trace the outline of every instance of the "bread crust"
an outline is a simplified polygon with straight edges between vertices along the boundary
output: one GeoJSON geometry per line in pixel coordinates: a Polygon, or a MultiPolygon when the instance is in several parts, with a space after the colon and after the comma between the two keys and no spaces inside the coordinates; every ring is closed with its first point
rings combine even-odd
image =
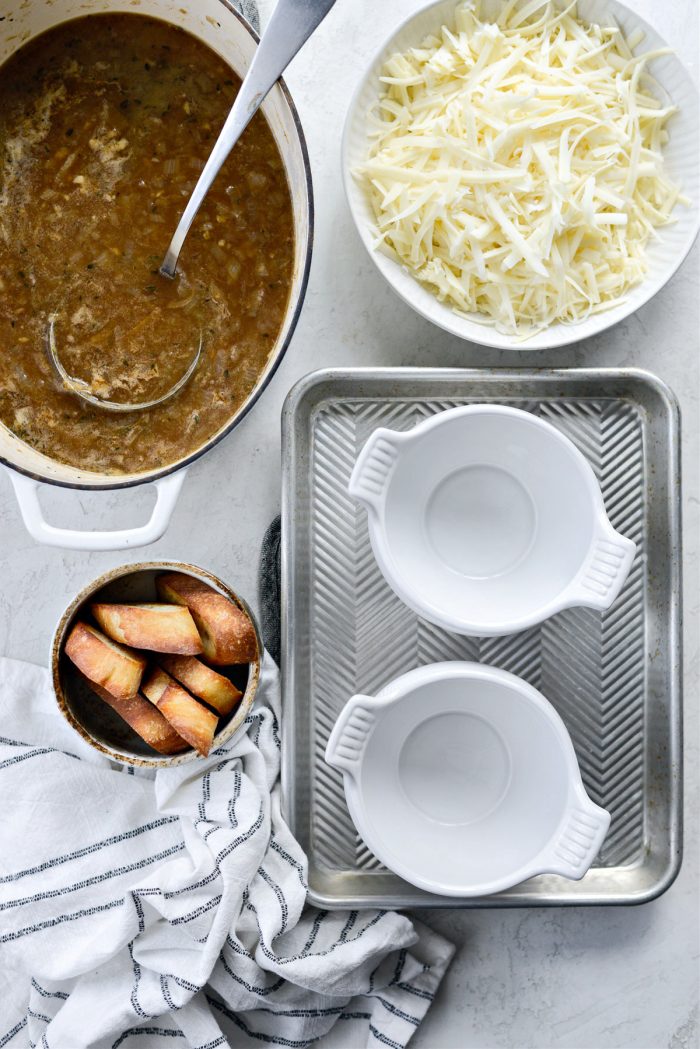
{"type": "Polygon", "coordinates": [[[115,604],[95,603],[90,606],[93,616],[107,635],[117,642],[150,651],[194,655],[202,652],[202,645],[196,625],[187,608],[171,604],[115,604]]]}
{"type": "Polygon", "coordinates": [[[137,694],[147,662],[143,655],[110,639],[95,628],[79,620],[73,626],[64,647],[65,653],[87,679],[105,689],[113,696],[119,699],[128,699],[137,694]]]}
{"type": "Polygon", "coordinates": [[[143,695],[154,704],[176,731],[202,756],[206,756],[211,748],[218,723],[218,717],[195,699],[162,669],[156,668],[147,676],[142,685],[143,695]]]}
{"type": "Polygon", "coordinates": [[[118,698],[96,683],[91,681],[80,672],[81,677],[92,692],[107,704],[151,747],[160,754],[169,755],[188,749],[189,744],[180,736],[155,706],[138,694],[126,699],[118,698]]]}
{"type": "Polygon", "coordinates": [[[156,586],[160,597],[164,600],[186,606],[191,613],[201,637],[204,657],[207,662],[215,666],[223,666],[250,663],[258,656],[255,631],[248,615],[227,598],[196,578],[180,573],[164,573],[156,579],[156,586]]]}
{"type": "Polygon", "coordinates": [[[159,659],[160,666],[169,674],[178,681],[194,696],[211,706],[221,715],[227,715],[240,700],[243,694],[229,679],[218,673],[193,656],[164,656],[159,659]]]}

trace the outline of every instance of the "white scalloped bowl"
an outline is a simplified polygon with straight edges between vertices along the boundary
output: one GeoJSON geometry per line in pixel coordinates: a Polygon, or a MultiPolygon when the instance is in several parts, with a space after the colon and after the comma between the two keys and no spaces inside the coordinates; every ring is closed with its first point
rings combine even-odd
{"type": "Polygon", "coordinates": [[[583,877],[597,855],[610,823],[610,814],[587,798],[573,746],[561,718],[545,697],[522,679],[490,666],[452,661],[418,668],[389,683],[376,697],[356,696],[348,701],[332,731],[326,751],[326,762],[342,771],[348,808],[360,835],[378,858],[398,875],[424,890],[450,896],[473,897],[499,892],[539,874],[556,874],[577,880],[583,877]]]}
{"type": "MultiPolygon", "coordinates": [[[[361,239],[376,266],[395,292],[423,317],[452,334],[478,344],[511,350],[538,350],[563,346],[599,334],[641,308],[668,282],[689,253],[700,227],[700,136],[698,126],[698,92],[689,73],[675,53],[652,60],[648,68],[680,112],[669,120],[670,141],[665,148],[668,173],[692,201],[692,206],[676,206],[674,224],[658,229],[658,238],[647,246],[648,272],[643,282],[631,289],[622,303],[577,324],[555,324],[524,341],[516,336],[501,333],[483,317],[478,321],[457,314],[417,281],[408,269],[373,247],[375,223],[371,203],[352,173],[366,159],[368,148],[367,113],[378,97],[379,71],[390,54],[419,45],[426,36],[451,19],[457,0],[436,0],[407,19],[382,46],[362,78],[349,107],[343,135],[342,162],[344,186],[350,209],[361,239]]],[[[591,22],[605,23],[612,16],[627,36],[637,28],[644,32],[643,50],[653,50],[667,46],[656,30],[618,0],[579,0],[578,15],[591,22]]],[[[499,11],[502,0],[482,0],[486,18],[499,11]]]]}

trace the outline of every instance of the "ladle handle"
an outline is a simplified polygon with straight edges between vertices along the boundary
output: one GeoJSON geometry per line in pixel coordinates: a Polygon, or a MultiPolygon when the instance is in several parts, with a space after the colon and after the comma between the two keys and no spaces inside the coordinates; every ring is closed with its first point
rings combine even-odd
{"type": "Polygon", "coordinates": [[[136,528],[110,531],[83,531],[60,528],[49,524],[44,518],[38,496],[40,482],[9,469],[7,473],[13,485],[23,520],[28,532],[36,542],[47,546],[90,551],[111,551],[146,546],[161,538],[168,526],[186,474],[186,468],[154,481],[157,494],[156,503],[149,521],[144,525],[136,528]]]}
{"type": "Polygon", "coordinates": [[[314,31],[334,4],[336,0],[278,0],[277,6],[261,39],[235,101],[181,217],[161,268],[163,275],[174,277],[180,251],[192,223],[204,199],[224,162],[267,95],[287,66],[314,31]]]}

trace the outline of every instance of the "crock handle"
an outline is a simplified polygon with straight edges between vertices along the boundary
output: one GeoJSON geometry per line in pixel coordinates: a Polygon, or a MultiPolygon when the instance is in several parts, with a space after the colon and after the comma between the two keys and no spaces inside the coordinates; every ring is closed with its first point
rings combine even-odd
{"type": "Polygon", "coordinates": [[[597,609],[603,611],[609,609],[620,594],[632,567],[636,552],[636,543],[616,532],[604,514],[599,520],[587,559],[578,577],[562,597],[562,607],[583,606],[597,609]]]}
{"type": "Polygon", "coordinates": [[[383,505],[387,484],[395,463],[398,457],[400,444],[409,439],[410,433],[397,432],[386,428],[379,428],[372,433],[363,447],[356,461],[348,486],[349,494],[366,506],[379,512],[383,505]]]}
{"type": "Polygon", "coordinates": [[[349,700],[339,716],[329,738],[325,754],[325,760],[330,765],[353,774],[359,766],[366,742],[374,726],[375,715],[370,707],[377,704],[372,697],[356,695],[349,700]]]}
{"type": "Polygon", "coordinates": [[[44,519],[38,496],[40,482],[10,470],[7,471],[13,486],[25,526],[34,540],[40,544],[68,549],[92,551],[110,551],[145,546],[157,541],[167,529],[187,471],[183,469],[153,482],[157,492],[156,503],[150,519],[145,525],[131,529],[108,531],[83,531],[59,528],[49,524],[44,519]]]}
{"type": "Polygon", "coordinates": [[[590,868],[602,845],[608,830],[611,818],[608,812],[591,801],[582,790],[570,808],[566,819],[558,838],[554,841],[549,855],[543,864],[543,872],[557,874],[575,880],[581,880],[590,868]]]}

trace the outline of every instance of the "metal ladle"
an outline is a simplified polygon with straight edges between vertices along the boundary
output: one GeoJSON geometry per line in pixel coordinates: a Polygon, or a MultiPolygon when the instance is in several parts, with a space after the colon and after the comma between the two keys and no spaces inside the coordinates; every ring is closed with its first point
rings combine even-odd
{"type": "Polygon", "coordinates": [[[186,385],[196,368],[202,352],[203,338],[201,334],[195,355],[181,378],[168,390],[157,398],[143,402],[128,403],[103,399],[92,392],[88,383],[68,373],[62,364],[57,352],[55,336],[55,325],[56,315],[50,315],[46,342],[49,358],[61,381],[63,388],[91,406],[108,411],[120,413],[139,411],[156,407],[173,397],[186,385]]]}
{"type": "MultiPolygon", "coordinates": [[[[162,276],[174,278],[181,248],[197,212],[224,162],[265,98],[288,65],[334,4],[336,0],[280,0],[261,39],[235,101],[181,217],[160,270],[162,276]]],[[[86,403],[109,412],[133,412],[153,408],[175,396],[191,378],[201,357],[202,338],[190,364],[180,379],[166,392],[156,399],[138,403],[125,403],[99,398],[86,382],[68,373],[61,363],[57,350],[54,327],[56,318],[53,314],[49,319],[46,343],[49,358],[64,388],[86,403]]]]}
{"type": "Polygon", "coordinates": [[[279,0],[260,41],[235,101],[181,217],[160,269],[162,275],[171,278],[175,276],[178,258],[189,229],[204,199],[223,164],[265,98],[288,65],[334,4],[336,0],[279,0]]]}

